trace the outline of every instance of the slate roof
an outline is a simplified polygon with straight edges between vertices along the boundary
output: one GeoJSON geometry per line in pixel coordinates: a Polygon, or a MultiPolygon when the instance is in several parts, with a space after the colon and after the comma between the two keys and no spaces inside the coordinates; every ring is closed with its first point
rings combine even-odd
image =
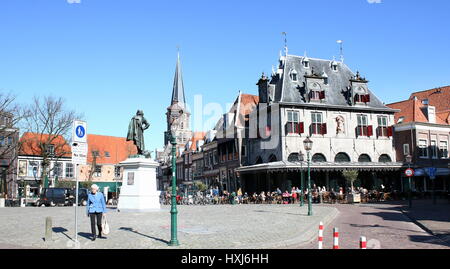
{"type": "Polygon", "coordinates": [[[171,105],[177,104],[177,103],[182,107],[184,108],[186,103],[184,91],[183,79],[182,78],[181,64],[179,54],[178,55],[175,74],[174,79],[173,90],[172,94],[171,105]]]}
{"type": "Polygon", "coordinates": [[[303,61],[306,57],[292,55],[284,56],[283,72],[281,79],[272,77],[271,84],[276,84],[275,91],[275,102],[302,105],[312,105],[304,100],[301,94],[301,89],[306,81],[305,74],[311,75],[313,70],[316,74],[328,77],[328,90],[326,93],[326,102],[313,105],[319,107],[324,106],[328,107],[333,106],[352,109],[369,109],[384,110],[390,112],[396,112],[384,105],[382,101],[369,89],[370,97],[370,103],[364,106],[352,106],[348,104],[343,91],[347,91],[351,84],[350,80],[354,78],[355,74],[343,63],[338,61],[309,58],[310,67],[306,69],[303,65],[303,61]],[[294,69],[298,75],[298,82],[292,81],[290,75],[294,69]],[[337,64],[338,71],[332,71],[332,62],[337,64]]]}

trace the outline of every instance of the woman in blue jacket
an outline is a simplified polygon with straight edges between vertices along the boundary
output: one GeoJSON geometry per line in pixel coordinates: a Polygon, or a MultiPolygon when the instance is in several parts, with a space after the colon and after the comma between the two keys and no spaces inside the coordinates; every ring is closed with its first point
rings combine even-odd
{"type": "Polygon", "coordinates": [[[103,194],[98,191],[99,187],[94,183],[91,187],[91,193],[88,194],[88,199],[86,209],[87,207],[87,214],[91,221],[92,241],[96,240],[96,230],[95,226],[97,221],[97,226],[99,231],[98,236],[100,238],[105,238],[102,235],[102,221],[103,213],[106,213],[106,207],[105,198],[103,194]]]}

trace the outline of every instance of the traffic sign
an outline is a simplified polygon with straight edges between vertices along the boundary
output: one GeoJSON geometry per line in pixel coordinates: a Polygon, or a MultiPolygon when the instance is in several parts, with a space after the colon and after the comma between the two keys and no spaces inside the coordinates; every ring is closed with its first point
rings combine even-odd
{"type": "Polygon", "coordinates": [[[87,126],[86,122],[82,121],[75,120],[73,124],[73,128],[72,141],[76,143],[87,143],[87,126]]]}
{"type": "Polygon", "coordinates": [[[86,165],[87,161],[88,150],[88,146],[87,143],[73,143],[72,146],[72,163],[86,165]]]}
{"type": "Polygon", "coordinates": [[[432,167],[428,168],[428,174],[430,178],[431,179],[433,179],[431,180],[435,179],[437,170],[435,167],[432,167]]]}
{"type": "Polygon", "coordinates": [[[405,170],[405,175],[408,177],[413,177],[414,175],[414,170],[410,168],[409,168],[405,170]]]}

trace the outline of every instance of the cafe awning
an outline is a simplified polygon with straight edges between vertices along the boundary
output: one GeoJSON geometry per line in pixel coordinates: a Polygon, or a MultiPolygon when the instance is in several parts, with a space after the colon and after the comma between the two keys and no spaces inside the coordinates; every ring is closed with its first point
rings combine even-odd
{"type": "MultiPolygon", "coordinates": [[[[311,163],[310,167],[312,171],[342,171],[352,169],[362,171],[398,171],[405,167],[403,163],[395,163],[391,162],[381,163],[376,163],[372,162],[364,163],[344,162],[346,163],[324,162],[318,163],[311,163]]],[[[308,166],[307,162],[295,162],[282,161],[278,162],[268,163],[242,167],[236,169],[236,171],[243,174],[247,173],[262,172],[273,173],[280,172],[284,172],[307,171],[308,166]]]]}

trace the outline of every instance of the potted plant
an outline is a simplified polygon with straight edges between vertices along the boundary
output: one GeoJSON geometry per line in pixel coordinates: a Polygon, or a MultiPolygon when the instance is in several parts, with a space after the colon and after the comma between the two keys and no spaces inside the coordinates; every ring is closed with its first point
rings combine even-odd
{"type": "Polygon", "coordinates": [[[350,203],[359,203],[361,202],[361,198],[360,194],[355,193],[353,185],[354,183],[358,178],[359,172],[356,170],[345,170],[344,172],[343,170],[343,175],[347,181],[348,182],[350,183],[352,192],[347,195],[347,201],[350,203]]]}

